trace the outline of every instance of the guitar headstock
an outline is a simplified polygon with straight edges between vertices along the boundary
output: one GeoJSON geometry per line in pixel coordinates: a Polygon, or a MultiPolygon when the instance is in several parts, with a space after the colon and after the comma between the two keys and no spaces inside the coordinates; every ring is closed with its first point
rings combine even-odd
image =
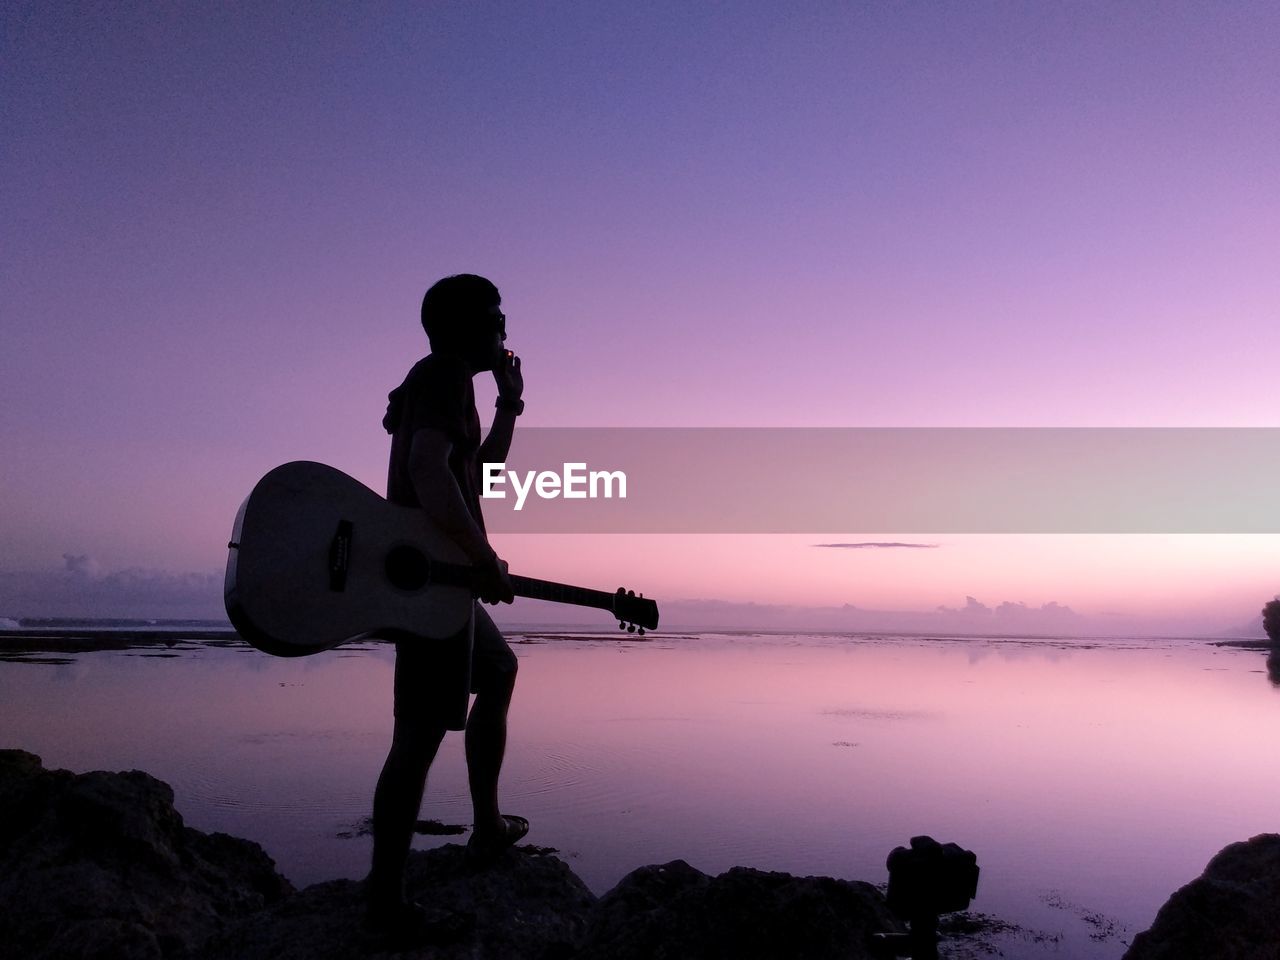
{"type": "Polygon", "coordinates": [[[656,629],[659,619],[659,615],[656,602],[632,591],[619,587],[614,595],[612,612],[619,619],[619,628],[642,635],[648,630],[656,629]]]}

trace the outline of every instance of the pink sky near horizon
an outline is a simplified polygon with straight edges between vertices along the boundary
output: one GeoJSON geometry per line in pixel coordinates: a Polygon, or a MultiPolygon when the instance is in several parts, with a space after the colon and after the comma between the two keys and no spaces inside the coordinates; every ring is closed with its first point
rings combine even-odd
{"type": "MultiPolygon", "coordinates": [[[[59,569],[63,554],[92,556],[103,569],[219,570],[235,507],[261,473],[287,459],[321,459],[381,490],[388,442],[379,425],[386,394],[425,346],[415,313],[424,287],[446,273],[475,270],[497,281],[528,379],[526,424],[549,426],[1274,426],[1280,291],[1280,142],[1275,131],[1280,13],[1270,4],[1008,4],[701,8],[684,4],[524,8],[490,4],[302,11],[161,10],[129,5],[105,11],[13,3],[0,16],[3,211],[7,239],[0,288],[5,323],[0,362],[0,571],[59,569]]],[[[901,609],[1009,600],[1146,614],[1171,608],[1240,623],[1280,587],[1280,537],[957,537],[933,551],[811,550],[821,538],[514,538],[499,542],[515,568],[553,579],[632,582],[654,595],[901,609]]],[[[482,417],[491,410],[492,385],[477,385],[482,417]]]]}

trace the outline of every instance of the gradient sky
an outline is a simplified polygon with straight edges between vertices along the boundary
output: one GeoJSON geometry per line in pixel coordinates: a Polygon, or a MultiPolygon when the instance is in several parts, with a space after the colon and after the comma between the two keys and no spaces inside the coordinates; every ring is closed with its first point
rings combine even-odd
{"type": "MultiPolygon", "coordinates": [[[[388,442],[378,426],[388,391],[426,346],[415,316],[424,287],[446,273],[477,271],[497,281],[526,375],[529,425],[1274,426],[1280,302],[1280,9],[1269,3],[686,4],[518,3],[109,7],[13,2],[0,11],[0,205],[6,237],[0,268],[0,571],[60,571],[67,553],[102,571],[219,572],[235,508],[261,473],[290,458],[325,460],[381,490],[388,442]]],[[[1238,624],[1280,587],[1280,541],[1258,538],[950,538],[938,550],[812,550],[813,538],[509,538],[497,546],[524,573],[587,583],[626,580],[654,595],[907,608],[1009,600],[1141,613],[1176,605],[1238,624]]],[[[487,416],[493,386],[479,384],[479,407],[487,416]]]]}

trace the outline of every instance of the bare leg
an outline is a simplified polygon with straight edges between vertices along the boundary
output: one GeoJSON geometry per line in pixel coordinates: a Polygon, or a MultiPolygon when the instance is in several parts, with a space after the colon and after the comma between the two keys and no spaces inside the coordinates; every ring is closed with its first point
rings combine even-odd
{"type": "Polygon", "coordinates": [[[465,744],[470,790],[472,796],[475,834],[482,837],[505,832],[506,826],[502,818],[498,801],[498,782],[504,757],[507,733],[507,716],[516,676],[512,673],[503,682],[476,694],[466,727],[465,744]]]}
{"type": "Polygon", "coordinates": [[[366,895],[373,904],[397,904],[403,901],[403,877],[414,829],[421,805],[428,770],[446,731],[443,726],[424,728],[421,723],[403,723],[398,718],[395,722],[392,744],[375,790],[373,810],[373,854],[366,895]]]}

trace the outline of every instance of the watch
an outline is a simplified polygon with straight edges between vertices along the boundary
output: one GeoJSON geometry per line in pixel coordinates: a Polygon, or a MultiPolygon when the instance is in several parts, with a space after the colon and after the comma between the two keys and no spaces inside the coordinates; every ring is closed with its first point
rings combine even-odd
{"type": "Polygon", "coordinates": [[[510,399],[499,395],[494,403],[497,409],[511,412],[518,416],[523,413],[525,405],[523,399],[510,399]]]}

